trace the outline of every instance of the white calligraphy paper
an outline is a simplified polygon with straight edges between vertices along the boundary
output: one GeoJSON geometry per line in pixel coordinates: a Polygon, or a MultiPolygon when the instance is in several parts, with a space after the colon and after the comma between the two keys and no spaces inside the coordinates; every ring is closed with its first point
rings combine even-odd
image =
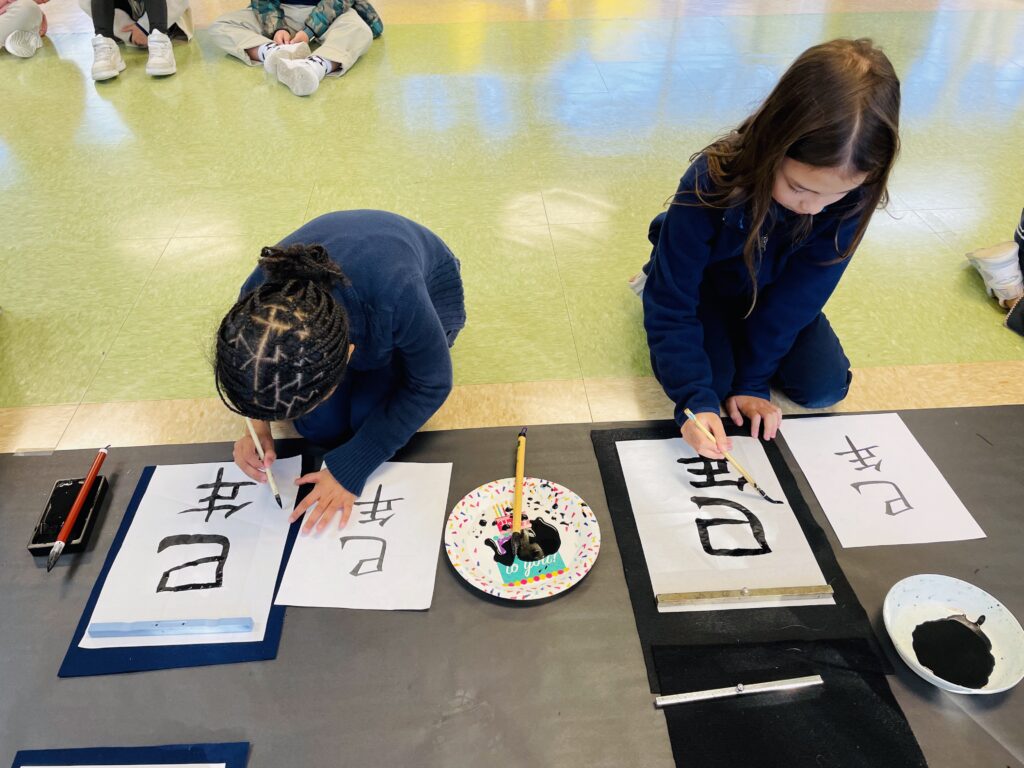
{"type": "MultiPolygon", "coordinates": [[[[749,437],[733,437],[733,453],[770,497],[783,503],[774,505],[763,499],[726,463],[701,458],[681,438],[616,442],[616,446],[655,595],[766,588],[819,587],[825,585],[824,577],[759,442],[749,437]]],[[[757,601],[709,601],[694,605],[658,606],[661,612],[762,608],[766,607],[835,604],[831,596],[780,600],[772,597],[757,601]]]]}
{"type": "Polygon", "coordinates": [[[232,463],[217,463],[157,466],[104,584],[90,619],[90,626],[137,622],[197,622],[241,618],[252,619],[253,625],[249,632],[162,634],[145,637],[93,637],[87,629],[79,645],[83,648],[128,647],[262,641],[289,528],[288,517],[298,491],[294,483],[301,470],[301,456],[274,462],[273,469],[285,509],[279,508],[267,484],[256,484],[232,463]]]}
{"type": "Polygon", "coordinates": [[[370,476],[345,528],[340,530],[334,522],[320,534],[299,535],[289,559],[276,602],[283,605],[395,610],[430,608],[452,469],[451,463],[430,464],[386,462],[370,476]]]}
{"type": "Polygon", "coordinates": [[[213,764],[209,763],[190,763],[182,764],[147,764],[143,765],[139,764],[133,764],[129,765],[123,764],[111,765],[105,764],[101,765],[97,764],[81,765],[47,766],[37,766],[33,765],[33,768],[226,768],[226,763],[220,763],[213,764]]]}
{"type": "Polygon", "coordinates": [[[811,486],[843,547],[922,543],[983,538],[984,533],[896,413],[788,419],[783,422],[782,435],[811,486]]]}

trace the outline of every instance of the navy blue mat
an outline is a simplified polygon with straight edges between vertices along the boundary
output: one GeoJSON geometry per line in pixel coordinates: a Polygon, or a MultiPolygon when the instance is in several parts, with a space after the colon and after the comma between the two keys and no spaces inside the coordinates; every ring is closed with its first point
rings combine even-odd
{"type": "Polygon", "coordinates": [[[223,763],[228,768],[244,768],[247,763],[249,742],[192,744],[140,747],[112,747],[34,750],[19,751],[15,756],[12,768],[27,768],[31,766],[82,765],[192,764],[223,763]]]}
{"type": "MultiPolygon", "coordinates": [[[[263,640],[258,642],[220,643],[92,649],[79,647],[107,576],[125,538],[155,470],[152,465],[144,470],[89,598],[58,673],[59,677],[75,677],[245,662],[274,659],[277,655],[285,614],[285,606],[271,605],[263,640]]],[[[297,520],[291,527],[286,543],[275,588],[275,594],[280,585],[284,570],[302,522],[297,520]]],[[[312,462],[304,455],[303,460],[303,473],[308,472],[312,462]]]]}

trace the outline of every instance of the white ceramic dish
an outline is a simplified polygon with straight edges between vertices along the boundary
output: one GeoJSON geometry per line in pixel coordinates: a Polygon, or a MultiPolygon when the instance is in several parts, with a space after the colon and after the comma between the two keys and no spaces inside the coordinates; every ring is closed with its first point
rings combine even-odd
{"type": "Polygon", "coordinates": [[[1012,613],[993,597],[981,589],[961,580],[942,575],[921,574],[901,580],[891,588],[884,601],[882,613],[885,626],[899,655],[918,675],[940,688],[951,692],[970,694],[992,694],[1010,689],[1024,678],[1024,630],[1012,613]],[[960,686],[939,677],[919,662],[913,647],[913,631],[921,623],[963,614],[972,622],[985,615],[982,629],[991,642],[995,665],[986,685],[977,689],[960,686]]]}

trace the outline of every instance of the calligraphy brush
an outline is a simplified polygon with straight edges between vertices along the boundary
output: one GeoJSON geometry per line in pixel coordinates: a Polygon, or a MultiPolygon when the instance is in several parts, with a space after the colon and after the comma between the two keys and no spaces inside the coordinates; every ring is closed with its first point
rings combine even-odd
{"type": "MultiPolygon", "coordinates": [[[[265,453],[251,420],[247,417],[244,418],[260,459],[265,465],[265,453]]],[[[265,470],[269,484],[276,501],[281,509],[283,509],[283,504],[276,482],[269,466],[265,466],[265,470]]]]}
{"type": "Polygon", "coordinates": [[[83,507],[103,463],[109,452],[110,444],[100,449],[79,491],[71,510],[61,528],[57,538],[47,558],[47,572],[51,571],[57,562],[69,538],[76,521],[83,507]]]}
{"type": "MultiPolygon", "coordinates": [[[[782,502],[773,499],[762,489],[758,485],[746,469],[728,452],[723,450],[722,452],[725,458],[766,501],[775,504],[782,504],[782,502]]],[[[703,435],[717,445],[717,440],[709,430],[699,421],[691,410],[687,408],[684,412],[688,419],[693,422],[703,435]]]]}
{"type": "Polygon", "coordinates": [[[525,465],[526,438],[527,428],[523,426],[517,438],[516,469],[512,518],[512,543],[513,553],[522,560],[536,561],[544,556],[543,549],[532,539],[532,531],[522,529],[522,501],[525,465]]]}

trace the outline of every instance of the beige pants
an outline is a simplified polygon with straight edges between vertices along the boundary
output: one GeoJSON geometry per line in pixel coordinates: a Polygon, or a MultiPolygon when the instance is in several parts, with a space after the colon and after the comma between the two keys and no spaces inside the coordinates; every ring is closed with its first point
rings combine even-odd
{"type": "MultiPolygon", "coordinates": [[[[354,9],[350,9],[336,18],[321,39],[321,44],[315,53],[323,58],[341,65],[335,74],[344,74],[368,50],[373,38],[370,28],[354,9]]],[[[263,35],[256,13],[249,9],[243,9],[220,16],[210,28],[210,36],[216,44],[228,53],[251,65],[260,64],[251,60],[246,51],[272,41],[263,35]]],[[[302,29],[314,7],[282,4],[286,24],[293,33],[302,29]]]]}
{"type": "Polygon", "coordinates": [[[38,34],[43,18],[43,14],[39,6],[32,0],[16,0],[12,4],[8,5],[5,12],[0,15],[0,48],[13,32],[21,30],[34,32],[38,34]]]}

